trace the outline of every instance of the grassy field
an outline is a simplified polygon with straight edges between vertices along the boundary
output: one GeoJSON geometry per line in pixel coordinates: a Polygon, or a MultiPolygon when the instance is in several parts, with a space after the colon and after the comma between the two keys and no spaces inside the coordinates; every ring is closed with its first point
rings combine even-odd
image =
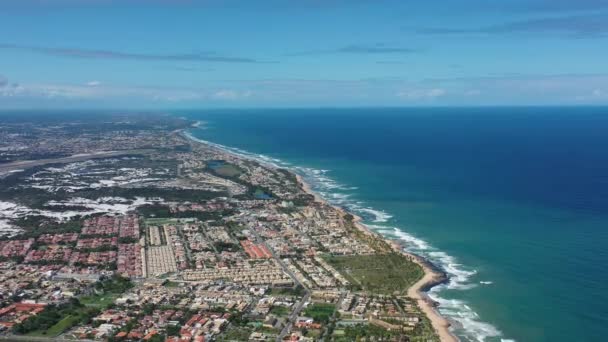
{"type": "Polygon", "coordinates": [[[85,296],[79,298],[80,303],[90,307],[96,307],[94,308],[104,309],[114,302],[116,298],[120,297],[122,293],[123,293],[133,286],[131,282],[128,278],[114,277],[96,284],[96,294],[85,296]]]}
{"type": "Polygon", "coordinates": [[[217,337],[217,341],[248,341],[253,329],[248,327],[245,327],[230,325],[224,334],[222,334],[217,337]]]}
{"type": "Polygon", "coordinates": [[[291,310],[287,308],[282,306],[275,306],[271,309],[270,313],[274,314],[276,316],[281,317],[285,317],[289,315],[290,311],[291,310]]]}
{"type": "Polygon", "coordinates": [[[239,176],[242,172],[241,170],[234,165],[230,164],[226,164],[219,167],[213,169],[214,172],[220,176],[230,178],[239,176]]]}
{"type": "Polygon", "coordinates": [[[148,225],[157,226],[161,226],[165,224],[174,224],[178,223],[179,219],[180,218],[148,218],[145,220],[145,224],[148,225]]]}
{"type": "Polygon", "coordinates": [[[402,334],[399,332],[394,332],[388,331],[382,328],[371,325],[365,324],[363,325],[359,325],[346,327],[346,328],[334,331],[333,337],[333,341],[340,342],[367,340],[388,341],[402,334]]]}
{"type": "Polygon", "coordinates": [[[304,292],[304,290],[301,286],[297,286],[294,288],[290,288],[292,287],[286,288],[271,288],[270,290],[270,294],[276,296],[302,296],[304,292]]]}
{"type": "Polygon", "coordinates": [[[77,300],[73,299],[68,302],[57,305],[50,304],[45,307],[44,311],[28,318],[24,321],[12,327],[12,331],[17,334],[31,336],[53,338],[59,335],[75,325],[88,321],[92,317],[98,314],[99,311],[95,308],[85,306],[77,300]]]}
{"type": "Polygon", "coordinates": [[[166,287],[172,287],[170,288],[180,287],[182,283],[178,282],[170,281],[166,281],[163,285],[166,287]]]}
{"type": "Polygon", "coordinates": [[[304,312],[304,316],[313,318],[315,322],[327,323],[333,314],[335,310],[335,304],[316,303],[306,308],[304,312]]]}
{"type": "Polygon", "coordinates": [[[379,294],[391,294],[395,292],[404,293],[412,285],[423,276],[423,270],[416,264],[412,262],[402,255],[397,253],[387,253],[389,254],[373,255],[339,256],[325,256],[325,260],[340,272],[354,285],[372,293],[379,294]]]}
{"type": "Polygon", "coordinates": [[[104,293],[106,294],[98,295],[84,296],[79,298],[80,302],[86,306],[95,307],[102,309],[106,308],[108,306],[114,302],[116,298],[120,297],[120,294],[108,293],[104,293]]]}
{"type": "Polygon", "coordinates": [[[305,337],[315,339],[313,340],[317,340],[320,336],[321,338],[322,331],[319,329],[308,329],[305,334],[305,337]]]}
{"type": "Polygon", "coordinates": [[[59,335],[71,327],[76,323],[80,321],[80,317],[71,315],[68,315],[47,330],[36,330],[31,332],[27,334],[28,336],[47,337],[55,337],[59,335]]]}

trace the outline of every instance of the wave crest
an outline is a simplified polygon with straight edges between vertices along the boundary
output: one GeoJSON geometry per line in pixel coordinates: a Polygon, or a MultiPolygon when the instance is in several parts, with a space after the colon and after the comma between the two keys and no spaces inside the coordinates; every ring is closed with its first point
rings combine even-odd
{"type": "MultiPolygon", "coordinates": [[[[477,287],[477,283],[471,282],[471,278],[477,274],[477,270],[469,268],[457,262],[455,258],[442,251],[438,250],[425,241],[405,232],[397,227],[389,226],[384,223],[390,223],[393,216],[385,211],[372,208],[368,206],[362,200],[356,200],[353,191],[358,188],[341,184],[327,175],[332,171],[325,169],[318,169],[293,165],[279,159],[260,154],[251,153],[237,148],[229,147],[199,139],[188,133],[187,136],[192,139],[249,159],[281,168],[288,168],[302,176],[316,193],[333,205],[342,207],[362,217],[367,227],[380,233],[388,238],[402,241],[406,250],[425,258],[446,272],[449,278],[449,282],[432,288],[428,293],[429,297],[440,304],[438,312],[456,324],[451,328],[455,334],[464,338],[468,341],[476,341],[483,342],[490,337],[496,338],[502,336],[501,331],[491,324],[481,321],[479,315],[462,300],[444,298],[440,296],[441,292],[446,289],[464,291],[477,287]]],[[[482,284],[488,284],[492,282],[478,282],[482,284]]],[[[512,341],[503,338],[502,341],[512,341]]]]}

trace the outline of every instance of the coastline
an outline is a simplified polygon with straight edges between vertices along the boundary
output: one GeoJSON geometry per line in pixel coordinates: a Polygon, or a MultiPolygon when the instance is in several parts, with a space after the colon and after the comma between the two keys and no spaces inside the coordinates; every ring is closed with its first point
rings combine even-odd
{"type": "MultiPolygon", "coordinates": [[[[431,262],[418,255],[404,251],[403,247],[398,243],[370,230],[367,226],[362,223],[362,218],[354,213],[348,211],[343,208],[333,205],[316,193],[308,183],[304,180],[302,176],[293,170],[288,170],[294,174],[303,191],[314,197],[315,201],[323,203],[334,208],[345,215],[348,214],[352,215],[355,227],[365,234],[380,238],[387,242],[395,252],[403,254],[422,268],[424,273],[423,277],[407,290],[407,296],[415,300],[430,321],[440,339],[441,342],[457,342],[461,341],[448,329],[452,325],[445,317],[441,316],[435,308],[436,303],[424,293],[434,286],[444,283],[447,279],[446,275],[438,270],[431,262]]],[[[218,146],[214,144],[194,138],[186,130],[182,130],[180,134],[189,140],[221,151],[242,158],[249,158],[247,157],[218,146]]],[[[260,160],[255,161],[274,168],[277,166],[260,160]]]]}
{"type": "Polygon", "coordinates": [[[302,186],[302,190],[314,197],[316,201],[324,203],[333,207],[337,210],[343,213],[353,215],[355,226],[365,234],[378,236],[390,244],[393,250],[406,256],[423,269],[424,274],[422,278],[408,289],[407,293],[408,297],[414,299],[430,321],[442,342],[457,342],[460,340],[448,329],[452,324],[435,309],[435,302],[431,300],[425,292],[435,286],[445,282],[447,280],[446,275],[438,271],[429,261],[418,255],[403,250],[403,246],[396,242],[385,238],[378,234],[373,232],[366,226],[362,222],[361,217],[342,208],[333,205],[329,203],[314,191],[308,183],[300,175],[296,173],[296,177],[298,181],[302,186]]]}

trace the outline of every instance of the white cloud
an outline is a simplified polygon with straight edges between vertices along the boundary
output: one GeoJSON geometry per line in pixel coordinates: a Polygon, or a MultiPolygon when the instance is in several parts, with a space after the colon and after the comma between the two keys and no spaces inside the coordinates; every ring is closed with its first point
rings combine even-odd
{"type": "Polygon", "coordinates": [[[232,90],[221,90],[216,92],[211,96],[215,99],[220,99],[224,100],[228,99],[229,100],[233,100],[237,98],[238,96],[237,92],[236,92],[232,90]]]}
{"type": "Polygon", "coordinates": [[[20,96],[24,91],[23,87],[17,84],[11,84],[7,83],[3,85],[0,85],[0,97],[13,97],[20,96]]]}
{"type": "Polygon", "coordinates": [[[594,103],[600,101],[604,101],[608,100],[608,91],[604,91],[604,90],[600,88],[595,88],[597,89],[594,89],[590,92],[586,94],[577,96],[574,100],[581,102],[592,102],[594,103]]]}
{"type": "Polygon", "coordinates": [[[252,96],[253,93],[249,90],[245,91],[238,91],[226,89],[224,89],[214,93],[211,97],[212,99],[221,100],[235,100],[247,98],[252,96]]]}
{"type": "Polygon", "coordinates": [[[195,104],[224,106],[236,103],[255,106],[308,106],[331,105],[367,106],[372,105],[426,105],[449,104],[483,105],[518,104],[555,104],[608,103],[608,74],[590,75],[513,75],[489,77],[429,79],[417,81],[398,78],[388,78],[349,80],[297,79],[223,80],[203,83],[195,87],[165,86],[135,86],[115,85],[93,80],[81,84],[51,83],[28,83],[18,84],[0,78],[0,105],[32,106],[65,105],[76,104],[80,101],[105,104],[124,104],[136,106],[183,105],[195,104]],[[36,103],[36,99],[48,102],[36,103]]]}
{"type": "Polygon", "coordinates": [[[193,101],[233,101],[250,98],[254,93],[248,90],[220,89],[212,87],[200,89],[196,88],[176,87],[116,86],[98,81],[90,81],[83,84],[64,84],[32,83],[20,85],[9,83],[5,78],[0,78],[0,98],[10,98],[26,100],[31,99],[72,100],[127,100],[132,99],[148,101],[175,103],[193,101]]]}
{"type": "Polygon", "coordinates": [[[411,90],[411,89],[401,91],[397,93],[398,97],[409,100],[432,100],[443,96],[447,94],[446,90],[442,88],[432,88],[430,89],[415,89],[411,90]]]}

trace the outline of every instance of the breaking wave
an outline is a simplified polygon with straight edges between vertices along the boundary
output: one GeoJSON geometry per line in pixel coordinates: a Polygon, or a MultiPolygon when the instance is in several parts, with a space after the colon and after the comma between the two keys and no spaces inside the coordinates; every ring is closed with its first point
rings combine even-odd
{"type": "Polygon", "coordinates": [[[498,341],[514,341],[507,339],[501,339],[502,334],[500,330],[491,324],[482,321],[477,313],[463,300],[447,298],[442,292],[446,290],[465,291],[474,288],[480,284],[488,285],[492,283],[488,281],[474,282],[470,279],[476,275],[477,271],[459,263],[455,258],[435,248],[425,241],[405,232],[401,228],[389,225],[393,216],[385,211],[376,209],[355,198],[357,187],[348,186],[340,183],[327,175],[332,171],[325,169],[318,169],[293,165],[282,160],[265,155],[252,153],[238,148],[229,147],[200,139],[186,133],[189,138],[246,158],[276,167],[290,169],[302,176],[315,192],[330,203],[343,208],[361,217],[366,226],[388,238],[402,241],[407,251],[421,256],[428,260],[447,274],[449,278],[449,282],[434,287],[427,293],[430,298],[440,304],[438,309],[439,313],[454,323],[451,328],[452,332],[463,341],[479,342],[498,341]]]}

